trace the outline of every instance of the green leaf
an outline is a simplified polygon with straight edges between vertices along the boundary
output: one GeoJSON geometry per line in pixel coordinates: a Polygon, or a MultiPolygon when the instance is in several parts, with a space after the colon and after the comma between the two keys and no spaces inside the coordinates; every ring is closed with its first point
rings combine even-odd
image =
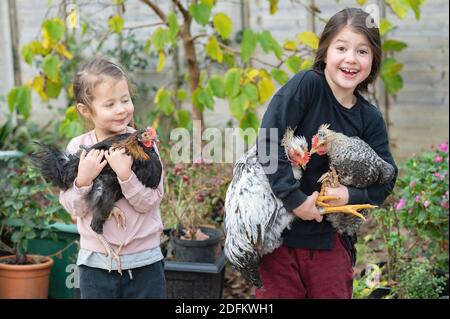
{"type": "Polygon", "coordinates": [[[211,10],[212,8],[216,3],[216,0],[201,0],[201,3],[208,6],[211,10]]]}
{"type": "Polygon", "coordinates": [[[382,45],[382,47],[383,51],[388,52],[394,51],[392,52],[398,52],[402,50],[407,47],[407,44],[404,42],[396,40],[386,40],[382,45]]]}
{"type": "Polygon", "coordinates": [[[233,26],[232,21],[228,16],[223,13],[219,13],[213,16],[213,23],[214,27],[222,38],[225,39],[229,39],[232,32],[233,26]]]}
{"type": "Polygon", "coordinates": [[[272,69],[271,74],[274,79],[281,85],[282,85],[286,84],[289,80],[289,75],[288,77],[287,73],[282,70],[278,69],[272,69]]]}
{"type": "Polygon", "coordinates": [[[394,13],[401,19],[407,18],[406,17],[408,12],[409,6],[409,4],[407,0],[386,0],[386,3],[389,4],[394,13]]]}
{"type": "Polygon", "coordinates": [[[77,110],[75,106],[69,106],[71,107],[67,108],[65,115],[65,118],[71,121],[78,120],[78,115],[77,110]]]}
{"type": "Polygon", "coordinates": [[[65,28],[64,21],[57,17],[45,21],[43,25],[44,32],[46,32],[50,39],[55,43],[61,40],[64,34],[65,30],[65,28]]]}
{"type": "Polygon", "coordinates": [[[407,0],[407,1],[412,9],[414,11],[416,20],[420,20],[420,16],[421,12],[420,13],[420,8],[425,2],[425,0],[407,0]]]}
{"type": "Polygon", "coordinates": [[[20,87],[16,87],[10,90],[8,94],[7,99],[9,107],[10,112],[12,112],[16,109],[19,113],[23,115],[26,120],[29,117],[31,109],[31,89],[25,85],[20,87]]]}
{"type": "Polygon", "coordinates": [[[59,57],[54,55],[48,55],[43,59],[42,64],[43,72],[46,74],[49,79],[55,82],[59,82],[59,76],[61,64],[59,57]]]}
{"type": "Polygon", "coordinates": [[[385,19],[382,19],[380,23],[379,29],[380,31],[380,35],[383,36],[384,36],[393,29],[393,25],[392,24],[389,20],[385,19]]]}
{"type": "Polygon", "coordinates": [[[275,91],[275,88],[274,84],[270,78],[269,78],[264,77],[259,80],[257,84],[259,95],[259,101],[261,104],[263,103],[272,96],[275,91]]]}
{"type": "Polygon", "coordinates": [[[396,94],[403,88],[403,81],[402,77],[398,74],[393,74],[395,75],[380,75],[383,80],[386,88],[389,94],[395,95],[396,94]]]}
{"type": "Polygon", "coordinates": [[[166,56],[164,51],[160,49],[159,54],[158,62],[156,70],[158,73],[162,71],[164,69],[166,61],[166,56]]]}
{"type": "Polygon", "coordinates": [[[295,73],[299,72],[300,68],[301,61],[300,57],[296,56],[290,56],[290,57],[286,59],[285,64],[286,62],[286,65],[291,72],[295,73]]]}
{"type": "Polygon", "coordinates": [[[198,101],[203,105],[209,109],[212,110],[214,110],[214,100],[212,94],[209,90],[204,89],[200,89],[200,91],[198,97],[198,101]]]}
{"type": "Polygon", "coordinates": [[[151,41],[156,51],[159,51],[164,49],[165,44],[169,43],[170,41],[170,34],[168,29],[167,28],[159,27],[153,32],[152,36],[151,41]]]}
{"type": "Polygon", "coordinates": [[[151,39],[147,39],[145,42],[144,49],[145,54],[148,55],[150,54],[151,42],[152,44],[151,39]]]}
{"type": "Polygon", "coordinates": [[[177,18],[176,14],[174,12],[170,12],[168,15],[167,20],[168,18],[169,31],[169,35],[170,41],[174,44],[176,40],[176,37],[180,29],[177,18]]]}
{"type": "Polygon", "coordinates": [[[225,86],[223,78],[217,75],[213,75],[208,81],[207,87],[210,88],[214,95],[220,98],[224,98],[225,96],[225,86]]]}
{"type": "Polygon", "coordinates": [[[182,89],[181,89],[177,91],[176,95],[178,100],[183,101],[185,98],[186,100],[187,95],[187,91],[182,89]]]}
{"type": "Polygon", "coordinates": [[[248,112],[243,118],[240,123],[240,127],[244,130],[248,129],[246,128],[251,128],[255,130],[256,131],[258,130],[260,122],[258,117],[255,113],[251,112],[248,112]]]}
{"type": "Polygon", "coordinates": [[[223,59],[223,54],[221,49],[218,44],[217,39],[215,36],[211,36],[208,41],[206,45],[206,53],[210,56],[212,60],[216,60],[217,62],[222,63],[223,59]]]}
{"type": "Polygon", "coordinates": [[[244,63],[248,61],[251,56],[253,55],[254,51],[256,48],[257,41],[256,37],[254,33],[251,29],[247,28],[246,27],[243,34],[243,38],[241,48],[241,56],[242,60],[244,63]]]}
{"type": "Polygon", "coordinates": [[[201,90],[201,88],[197,88],[193,93],[191,99],[194,106],[195,107],[201,112],[203,112],[205,108],[204,109],[204,104],[201,103],[199,99],[200,94],[201,90]]]}
{"type": "Polygon", "coordinates": [[[249,100],[252,102],[258,102],[258,98],[259,96],[257,87],[253,84],[249,83],[247,83],[243,86],[242,91],[243,95],[249,100]]]}
{"type": "Polygon", "coordinates": [[[231,68],[225,73],[224,77],[225,91],[225,95],[230,98],[233,98],[239,93],[240,89],[240,82],[241,70],[236,68],[231,68]]]}
{"type": "Polygon", "coordinates": [[[163,88],[160,88],[157,92],[156,96],[155,97],[155,102],[160,108],[164,113],[164,114],[168,116],[171,115],[175,108],[175,106],[173,102],[172,101],[171,96],[169,92],[163,88]]]}
{"type": "Polygon", "coordinates": [[[27,64],[31,65],[32,62],[34,58],[34,54],[30,44],[26,45],[24,45],[21,52],[24,59],[27,64]]]}
{"type": "Polygon", "coordinates": [[[62,84],[59,82],[55,82],[47,80],[46,85],[47,90],[47,94],[49,98],[58,98],[62,88],[62,84]]]}
{"type": "Polygon", "coordinates": [[[357,2],[360,6],[364,5],[367,1],[368,0],[357,0],[357,2]]]}
{"type": "Polygon", "coordinates": [[[223,59],[225,64],[230,68],[234,67],[235,63],[234,59],[234,55],[231,53],[225,53],[223,59]]]}
{"type": "Polygon", "coordinates": [[[309,69],[311,68],[313,64],[313,60],[311,59],[307,59],[305,60],[301,63],[300,68],[301,72],[303,70],[309,69]]]}
{"type": "Polygon", "coordinates": [[[205,25],[208,23],[210,16],[211,10],[208,5],[202,3],[200,4],[191,4],[189,7],[189,11],[193,17],[196,22],[201,25],[205,25]]]}
{"type": "Polygon", "coordinates": [[[118,34],[121,33],[122,30],[124,25],[124,20],[120,15],[116,15],[109,18],[108,21],[109,30],[113,32],[118,34]]]}
{"type": "Polygon", "coordinates": [[[401,71],[404,65],[405,64],[397,63],[398,62],[394,59],[396,58],[385,58],[382,63],[381,74],[387,76],[395,75],[396,74],[401,71]]]}
{"type": "Polygon", "coordinates": [[[315,50],[318,48],[319,40],[318,36],[313,32],[307,31],[306,31],[297,35],[297,38],[303,43],[311,48],[315,50]]]}
{"type": "Polygon", "coordinates": [[[190,113],[186,110],[184,110],[180,109],[182,110],[177,110],[176,115],[176,120],[179,127],[182,127],[187,128],[191,120],[191,118],[190,113]]]}
{"type": "Polygon", "coordinates": [[[242,120],[245,114],[245,111],[248,106],[249,101],[247,99],[244,95],[245,94],[239,94],[238,96],[230,100],[229,105],[229,110],[231,115],[240,121],[242,120]]]}
{"type": "Polygon", "coordinates": [[[257,35],[257,39],[261,46],[264,52],[267,53],[270,51],[273,51],[277,58],[281,60],[282,54],[282,49],[277,40],[273,38],[272,34],[268,31],[267,30],[262,32],[257,35]]]}

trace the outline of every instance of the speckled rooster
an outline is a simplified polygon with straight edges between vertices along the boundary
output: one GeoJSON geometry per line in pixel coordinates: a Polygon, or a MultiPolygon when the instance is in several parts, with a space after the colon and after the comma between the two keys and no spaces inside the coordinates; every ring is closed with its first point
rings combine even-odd
{"type": "MultiPolygon", "coordinates": [[[[242,274],[248,282],[262,288],[262,283],[258,271],[260,258],[281,245],[281,233],[294,219],[295,215],[285,209],[281,200],[276,197],[272,191],[269,182],[263,169],[257,158],[257,150],[255,145],[237,161],[234,167],[233,178],[228,188],[225,199],[225,229],[226,237],[224,250],[228,259],[242,274]]],[[[302,176],[302,172],[309,160],[308,145],[304,137],[294,136],[293,130],[289,128],[283,138],[282,143],[287,157],[291,163],[294,177],[299,180],[302,176]]]]}
{"type": "MultiPolygon", "coordinates": [[[[330,129],[330,124],[322,124],[316,135],[313,136],[310,154],[328,155],[329,161],[330,171],[322,176],[319,180],[323,183],[320,195],[322,195],[326,186],[332,187],[336,187],[340,184],[346,186],[350,186],[360,188],[365,188],[375,183],[386,184],[393,180],[395,176],[395,168],[390,164],[385,161],[364,141],[357,137],[348,137],[342,133],[338,133],[330,129]]],[[[357,231],[367,215],[366,209],[374,208],[375,206],[368,204],[363,204],[359,205],[348,205],[337,207],[332,207],[322,214],[328,214],[326,217],[340,233],[345,233],[352,235],[357,231]],[[339,212],[351,214],[355,216],[351,216],[344,214],[329,214],[335,212],[339,212]],[[362,209],[361,214],[357,212],[362,209]]]]}
{"type": "MultiPolygon", "coordinates": [[[[129,133],[117,135],[104,140],[90,147],[84,148],[87,152],[93,149],[108,151],[111,147],[119,149],[125,149],[127,154],[133,158],[132,170],[145,187],[156,188],[160,181],[162,173],[162,166],[158,155],[153,147],[158,138],[153,128],[148,128],[129,133]]],[[[113,208],[114,203],[123,197],[117,176],[110,166],[106,165],[101,172],[95,179],[91,190],[85,197],[89,210],[94,215],[90,225],[105,248],[107,254],[112,264],[112,259],[116,260],[119,272],[121,272],[120,263],[120,258],[103,236],[103,225],[112,213],[118,213],[117,209],[113,208]]],[[[75,154],[67,154],[50,145],[38,143],[42,149],[31,157],[35,164],[40,170],[45,179],[55,184],[62,190],[66,190],[72,186],[77,175],[80,156],[82,148],[75,154]]]]}

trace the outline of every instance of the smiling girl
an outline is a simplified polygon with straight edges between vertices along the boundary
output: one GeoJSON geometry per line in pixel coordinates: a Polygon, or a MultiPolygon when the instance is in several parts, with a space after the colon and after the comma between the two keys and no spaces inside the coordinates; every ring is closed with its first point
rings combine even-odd
{"type": "MultiPolygon", "coordinates": [[[[331,123],[331,129],[349,136],[357,136],[369,144],[381,158],[396,167],[390,151],[385,123],[379,110],[365,99],[361,94],[367,92],[368,85],[374,82],[380,70],[381,58],[381,41],[379,31],[369,14],[360,9],[347,8],[333,15],[326,25],[320,39],[313,70],[303,71],[297,74],[275,94],[263,118],[260,133],[276,127],[279,137],[259,135],[258,140],[258,154],[270,154],[270,144],[278,145],[278,167],[275,173],[267,175],[273,191],[297,217],[290,229],[283,232],[283,246],[263,257],[259,268],[264,287],[256,290],[256,298],[352,298],[353,270],[356,254],[354,247],[356,238],[338,234],[328,221],[324,221],[315,205],[320,185],[317,181],[323,173],[328,172],[328,159],[317,155],[312,157],[300,182],[294,179],[289,161],[284,157],[279,138],[288,127],[296,127],[295,135],[304,136],[309,142],[322,123],[331,123]]],[[[337,188],[327,188],[326,195],[337,195],[340,199],[328,203],[335,205],[366,203],[380,205],[392,190],[396,179],[387,185],[375,184],[365,189],[341,186],[337,188]]],[[[259,158],[263,167],[268,165],[259,158]]]]}

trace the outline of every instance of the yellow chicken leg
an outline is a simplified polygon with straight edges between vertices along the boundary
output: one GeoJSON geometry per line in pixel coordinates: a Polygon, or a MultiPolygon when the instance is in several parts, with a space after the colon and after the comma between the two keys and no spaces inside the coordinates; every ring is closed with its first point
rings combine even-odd
{"type": "Polygon", "coordinates": [[[360,213],[359,214],[359,210],[364,209],[369,209],[378,207],[378,206],[367,204],[360,204],[358,205],[347,205],[331,207],[321,207],[319,210],[322,216],[323,215],[333,213],[341,213],[353,215],[360,218],[366,222],[366,218],[360,213]]]}

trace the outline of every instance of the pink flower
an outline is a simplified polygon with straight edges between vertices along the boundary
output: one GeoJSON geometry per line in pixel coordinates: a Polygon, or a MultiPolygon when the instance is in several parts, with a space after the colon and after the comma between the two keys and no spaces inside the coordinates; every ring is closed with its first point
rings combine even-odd
{"type": "Polygon", "coordinates": [[[441,207],[446,208],[444,209],[449,209],[449,202],[447,201],[442,201],[441,203],[441,207]]]}
{"type": "Polygon", "coordinates": [[[421,198],[418,194],[415,198],[415,200],[417,203],[420,202],[421,198]]]}
{"type": "Polygon", "coordinates": [[[436,156],[434,161],[438,163],[441,163],[443,159],[441,156],[436,156]]]}
{"type": "Polygon", "coordinates": [[[442,152],[447,153],[448,151],[448,142],[443,143],[439,144],[439,148],[442,152]]]}
{"type": "Polygon", "coordinates": [[[416,185],[417,184],[413,181],[411,181],[409,185],[410,188],[414,188],[416,185]]]}
{"type": "Polygon", "coordinates": [[[431,203],[427,200],[426,199],[423,203],[424,207],[428,207],[430,204],[431,203]]]}
{"type": "Polygon", "coordinates": [[[396,203],[395,210],[397,211],[401,210],[405,205],[406,203],[405,199],[401,198],[397,204],[396,203]]]}
{"type": "Polygon", "coordinates": [[[448,189],[445,193],[445,195],[448,199],[449,195],[449,193],[448,189]]]}

